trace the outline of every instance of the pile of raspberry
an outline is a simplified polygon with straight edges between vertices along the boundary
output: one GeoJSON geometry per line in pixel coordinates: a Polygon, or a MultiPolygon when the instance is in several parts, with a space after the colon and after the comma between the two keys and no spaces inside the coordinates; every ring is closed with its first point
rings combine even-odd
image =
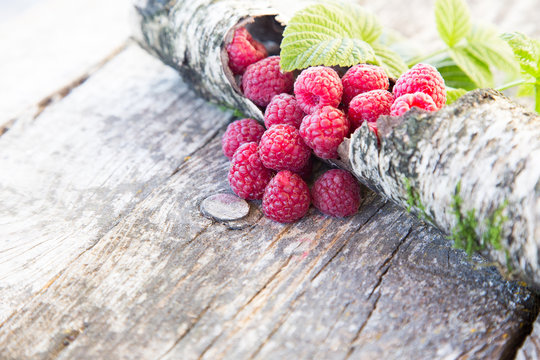
{"type": "Polygon", "coordinates": [[[349,68],[342,77],[331,67],[318,66],[305,69],[295,79],[293,73],[281,71],[279,56],[268,56],[264,46],[252,38],[244,27],[235,31],[232,42],[227,46],[230,70],[240,78],[243,94],[254,103],[264,109],[264,126],[253,119],[237,120],[229,125],[222,139],[223,152],[231,161],[228,178],[231,188],[239,197],[249,200],[262,200],[263,213],[270,219],[280,222],[293,222],[303,217],[308,211],[311,203],[324,214],[340,217],[350,216],[357,212],[361,200],[359,184],[352,174],[344,170],[333,169],[325,172],[309,188],[308,183],[313,165],[312,153],[322,159],[338,159],[337,150],[342,141],[364,123],[377,135],[376,122],[380,115],[400,116],[414,106],[429,111],[438,111],[446,103],[446,92],[443,79],[435,68],[426,64],[418,64],[406,72],[390,87],[391,81],[382,67],[366,64],[359,64],[349,68]]]}

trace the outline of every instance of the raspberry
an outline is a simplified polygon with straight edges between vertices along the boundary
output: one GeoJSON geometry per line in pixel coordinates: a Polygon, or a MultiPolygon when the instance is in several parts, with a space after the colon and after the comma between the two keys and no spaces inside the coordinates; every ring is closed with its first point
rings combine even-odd
{"type": "Polygon", "coordinates": [[[222,149],[224,154],[230,159],[238,148],[240,146],[245,143],[252,142],[258,143],[265,131],[264,127],[255,120],[250,118],[238,120],[228,125],[227,129],[223,135],[222,140],[222,149]]]}
{"type": "Polygon", "coordinates": [[[344,217],[352,215],[357,212],[361,201],[360,190],[360,186],[356,179],[347,171],[338,169],[333,169],[326,172],[316,180],[312,188],[311,193],[314,206],[325,214],[337,217],[344,217]]]}
{"type": "Polygon", "coordinates": [[[229,60],[229,66],[232,72],[237,75],[243,74],[248,66],[268,56],[268,54],[264,46],[260,43],[252,38],[252,37],[244,27],[235,30],[232,41],[228,44],[226,48],[229,60]]]}
{"type": "Polygon", "coordinates": [[[380,115],[390,115],[390,109],[394,100],[393,94],[385,90],[374,90],[362,93],[354,97],[351,101],[349,107],[348,116],[352,130],[358,128],[364,121],[371,122],[375,122],[380,115]]]}
{"type": "Polygon", "coordinates": [[[282,73],[279,64],[280,60],[280,56],[270,56],[248,66],[242,78],[242,86],[245,96],[259,106],[263,107],[269,104],[269,103],[274,96],[283,93],[290,93],[293,88],[293,74],[290,72],[282,73]]]}
{"type": "Polygon", "coordinates": [[[231,166],[228,175],[228,180],[232,190],[236,194],[241,198],[250,200],[261,199],[263,195],[266,186],[272,178],[273,173],[270,169],[265,168],[260,160],[258,152],[258,146],[256,142],[251,142],[242,145],[237,149],[232,158],[231,166]]]}
{"type": "Polygon", "coordinates": [[[432,98],[428,95],[422,92],[417,92],[412,94],[406,94],[399,97],[395,100],[390,110],[390,115],[395,116],[399,116],[408,111],[411,107],[417,107],[429,111],[437,111],[437,107],[432,98]]]}
{"type": "Polygon", "coordinates": [[[293,222],[303,217],[308,211],[310,204],[310,195],[308,186],[300,176],[287,170],[278,173],[268,184],[264,192],[262,207],[264,215],[272,220],[283,223],[293,222]]]}
{"type": "Polygon", "coordinates": [[[316,109],[312,114],[305,116],[300,127],[300,134],[307,145],[313,149],[316,155],[324,159],[338,158],[337,150],[338,146],[349,133],[349,123],[342,111],[329,106],[316,109]]]}
{"type": "Polygon", "coordinates": [[[348,106],[352,99],[359,94],[374,90],[388,90],[389,86],[389,79],[384,69],[378,66],[365,64],[359,64],[350,68],[345,74],[342,79],[343,87],[343,103],[348,106]]]}
{"type": "Polygon", "coordinates": [[[260,141],[259,150],[260,159],[265,167],[279,171],[284,170],[299,171],[308,163],[311,153],[310,148],[305,144],[296,128],[290,125],[284,124],[279,124],[273,126],[264,133],[260,141]]]}
{"type": "Polygon", "coordinates": [[[306,114],[310,114],[318,107],[328,106],[337,107],[340,103],[343,91],[343,86],[338,74],[332,69],[327,67],[320,66],[316,67],[311,67],[305,70],[299,75],[294,84],[294,92],[299,106],[306,114]]]}
{"type": "Polygon", "coordinates": [[[293,126],[298,129],[304,116],[304,112],[300,109],[294,96],[287,94],[281,94],[273,97],[265,110],[264,121],[266,128],[270,128],[272,125],[281,124],[288,124],[293,126]]]}
{"type": "Polygon", "coordinates": [[[446,102],[446,91],[444,81],[442,77],[435,67],[427,64],[420,64],[422,63],[416,65],[403,74],[396,82],[393,88],[393,92],[396,99],[405,94],[412,94],[418,92],[423,92],[430,96],[433,100],[436,106],[436,111],[443,107],[446,102]]]}

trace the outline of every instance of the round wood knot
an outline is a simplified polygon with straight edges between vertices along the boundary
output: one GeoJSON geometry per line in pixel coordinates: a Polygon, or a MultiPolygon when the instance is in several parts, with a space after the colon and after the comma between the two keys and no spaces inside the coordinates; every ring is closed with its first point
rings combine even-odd
{"type": "Polygon", "coordinates": [[[207,216],[219,221],[228,221],[241,219],[249,214],[249,204],[244,200],[232,194],[222,193],[218,193],[210,196],[203,200],[200,208],[203,215],[207,216]]]}

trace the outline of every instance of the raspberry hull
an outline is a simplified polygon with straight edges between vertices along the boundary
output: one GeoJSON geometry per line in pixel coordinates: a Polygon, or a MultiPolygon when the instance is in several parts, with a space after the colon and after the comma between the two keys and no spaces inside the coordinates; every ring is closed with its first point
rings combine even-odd
{"type": "Polygon", "coordinates": [[[336,107],[340,104],[343,91],[343,86],[338,74],[333,69],[326,67],[319,66],[309,68],[303,71],[298,77],[294,84],[294,93],[300,107],[306,114],[311,114],[316,108],[320,107],[329,106],[336,107]]]}
{"type": "Polygon", "coordinates": [[[290,171],[285,170],[278,173],[268,184],[264,192],[262,206],[264,215],[273,220],[282,223],[288,223],[293,222],[303,217],[309,209],[310,203],[310,195],[308,186],[300,176],[290,171]]]}
{"type": "Polygon", "coordinates": [[[257,143],[253,142],[240,146],[234,154],[232,158],[231,164],[228,175],[228,180],[231,188],[235,194],[244,199],[251,200],[261,199],[263,195],[266,186],[272,178],[273,172],[263,166],[259,156],[257,143]]]}
{"type": "Polygon", "coordinates": [[[259,106],[264,107],[268,105],[274,96],[283,93],[290,93],[293,88],[293,74],[289,72],[282,73],[279,63],[280,61],[280,56],[271,56],[248,66],[242,78],[242,88],[245,96],[259,106]]]}

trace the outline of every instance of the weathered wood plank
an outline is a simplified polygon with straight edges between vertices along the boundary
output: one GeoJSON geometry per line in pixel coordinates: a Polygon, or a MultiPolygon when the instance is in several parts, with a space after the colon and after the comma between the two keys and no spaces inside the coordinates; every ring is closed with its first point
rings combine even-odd
{"type": "Polygon", "coordinates": [[[106,57],[122,46],[130,35],[129,24],[129,0],[81,0],[77,1],[65,0],[48,0],[39,2],[26,11],[6,21],[0,22],[0,103],[0,134],[4,125],[31,107],[30,113],[34,114],[39,111],[38,103],[57,92],[59,96],[63,96],[63,89],[83,80],[93,71],[92,67],[99,65],[106,57]]]}
{"type": "Polygon", "coordinates": [[[309,216],[294,225],[281,225],[256,215],[251,227],[233,231],[202,216],[198,209],[200,200],[226,187],[227,160],[214,155],[220,150],[220,138],[215,138],[132,210],[130,214],[75,260],[39,295],[0,327],[0,356],[7,358],[150,358],[313,358],[357,358],[357,351],[379,354],[384,358],[451,356],[456,352],[476,358],[500,358],[514,341],[519,341],[530,322],[533,299],[526,289],[503,281],[493,268],[475,267],[466,261],[463,253],[451,249],[445,240],[393,205],[369,193],[357,216],[344,220],[328,219],[312,209],[309,216]]]}
{"type": "Polygon", "coordinates": [[[219,133],[229,117],[191,94],[175,74],[136,48],[129,48],[64,99],[49,108],[25,128],[20,124],[0,138],[2,173],[1,233],[8,236],[0,242],[4,318],[0,326],[0,358],[12,359],[175,358],[324,358],[329,359],[356,358],[377,353],[381,358],[429,358],[455,355],[454,351],[476,358],[499,358],[512,353],[533,320],[535,299],[528,290],[503,280],[492,268],[467,262],[463,253],[452,249],[443,237],[372,193],[367,193],[359,214],[346,220],[330,219],[311,209],[308,216],[296,224],[282,225],[263,218],[255,201],[247,218],[219,224],[200,214],[200,202],[210,195],[227,190],[227,161],[220,153],[219,133]]]}
{"type": "Polygon", "coordinates": [[[196,97],[174,72],[133,45],[121,54],[69,95],[69,101],[62,101],[48,108],[33,123],[19,123],[0,138],[0,290],[2,297],[0,304],[0,325],[29,298],[44,291],[60,272],[84,250],[91,247],[138,202],[146,196],[188,156],[215,135],[221,126],[227,123],[230,116],[196,97]],[[198,112],[197,122],[186,121],[198,112]]]}

